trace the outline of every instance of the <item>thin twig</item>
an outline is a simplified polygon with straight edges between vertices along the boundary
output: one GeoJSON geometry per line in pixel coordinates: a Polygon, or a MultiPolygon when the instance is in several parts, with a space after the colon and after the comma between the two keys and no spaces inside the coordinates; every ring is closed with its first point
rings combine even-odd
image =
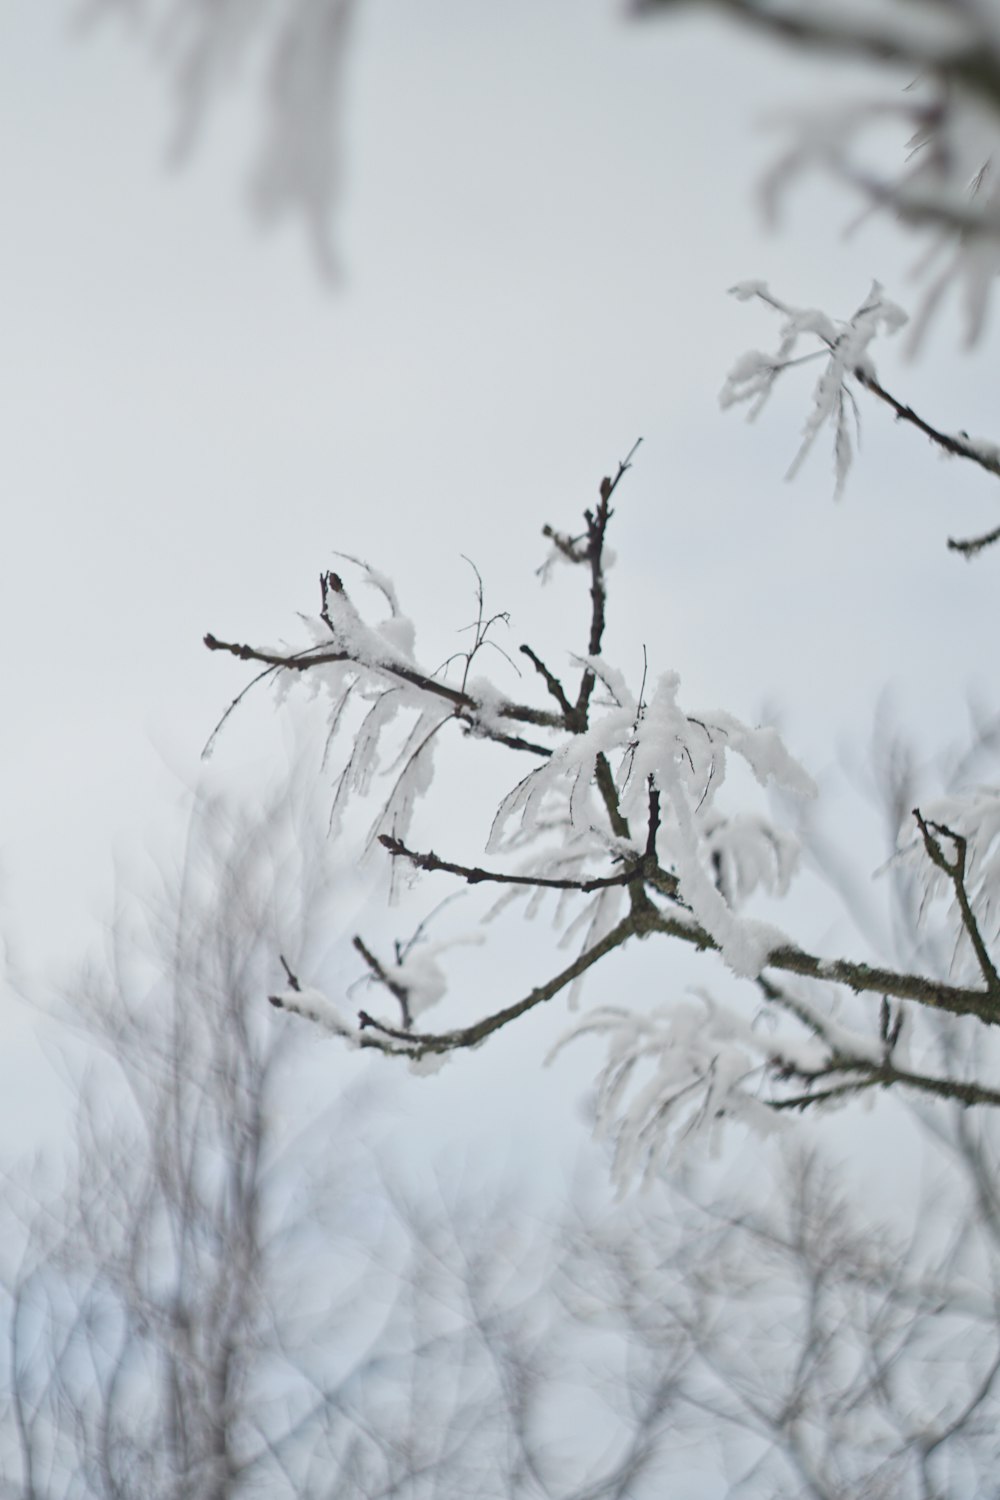
{"type": "MultiPolygon", "coordinates": [[[[973,463],[994,477],[1000,477],[1000,450],[993,452],[973,442],[963,433],[949,433],[936,427],[886,389],[867,367],[857,365],[850,372],[861,386],[891,409],[897,419],[914,427],[946,453],[973,463]]],[[[947,548],[971,558],[1000,539],[1000,526],[980,536],[966,540],[948,539],[947,548]]],[[[758,299],[779,312],[788,312],[783,303],[761,288],[755,293],[758,299]]],[[[836,342],[816,332],[817,337],[825,348],[833,352],[836,342]]],[[[804,361],[788,360],[773,365],[776,371],[804,361]]]]}
{"type": "Polygon", "coordinates": [[[404,858],[423,871],[451,873],[469,884],[493,883],[586,893],[617,886],[625,886],[634,878],[635,872],[631,869],[612,876],[592,878],[581,880],[510,874],[464,865],[439,858],[433,851],[423,852],[411,850],[400,839],[384,834],[379,836],[378,842],[394,857],[404,858]]]}
{"type": "MultiPolygon", "coordinates": [[[[625,459],[620,461],[614,478],[606,477],[601,481],[598,505],[594,511],[586,510],[587,544],[584,555],[591,569],[591,619],[588,654],[592,658],[599,656],[605,627],[607,599],[603,563],[606,528],[613,513],[610,501],[621,480],[631,467],[633,457],[642,441],[641,436],[633,445],[625,459]]],[[[588,667],[583,674],[576,705],[576,715],[582,726],[586,727],[590,700],[595,684],[595,673],[588,667]]]]}
{"type": "Polygon", "coordinates": [[[404,1034],[408,1034],[412,1025],[412,1019],[409,1004],[409,992],[407,987],[399,981],[390,978],[379,960],[368,948],[360,936],[356,934],[353,940],[353,946],[361,955],[368,965],[374,978],[391,992],[399,1003],[403,1019],[404,1034]]]}
{"type": "MultiPolygon", "coordinates": [[[[528,752],[546,758],[552,756],[551,748],[518,736],[504,734],[482,718],[484,708],[472,695],[452,688],[398,662],[366,662],[346,651],[310,650],[285,656],[260,650],[245,644],[222,641],[209,632],[203,639],[208,650],[227,652],[242,660],[262,662],[270,670],[285,670],[303,672],[319,666],[352,662],[360,669],[401,680],[451,704],[455,711],[455,716],[467,725],[470,732],[511,749],[528,752]]],[[[494,712],[504,718],[548,728],[563,728],[561,717],[549,712],[506,701],[498,704],[494,712]]],[[[245,688],[224,715],[212,738],[245,693],[245,688]]]]}
{"type": "Polygon", "coordinates": [[[950,455],[967,459],[993,475],[1000,476],[1000,457],[991,457],[961,435],[950,434],[934,427],[917,413],[912,407],[901,402],[882,386],[876,378],[859,366],[851,372],[861,385],[892,409],[897,418],[912,425],[950,455]]]}
{"type": "Polygon", "coordinates": [[[522,644],[518,650],[530,660],[544,680],[548,690],[558,703],[563,712],[566,728],[576,729],[578,720],[575,708],[570,702],[560,681],[549,670],[533,650],[527,644],[522,644]]]}
{"type": "MultiPolygon", "coordinates": [[[[773,969],[835,984],[842,984],[856,993],[872,993],[913,1000],[928,1008],[964,1016],[974,1016],[986,1025],[1000,1025],[1000,1000],[989,991],[955,985],[922,976],[840,959],[823,959],[793,945],[782,945],[769,953],[761,969],[773,969]]],[[[720,951],[719,942],[697,923],[655,909],[636,918],[637,930],[644,934],[655,931],[678,939],[704,951],[720,951]]]]}
{"type": "Polygon", "coordinates": [[[1000,996],[1000,976],[990,957],[971,906],[965,879],[968,847],[966,838],[945,825],[924,819],[919,809],[914,808],[912,813],[918,824],[927,854],[932,863],[948,876],[952,884],[962,917],[962,922],[971,943],[988,989],[993,996],[1000,996]],[[956,852],[954,860],[948,860],[937,834],[952,839],[956,852]]]}
{"type": "MultiPolygon", "coordinates": [[[[681,939],[705,951],[719,951],[718,942],[697,923],[671,918],[650,904],[633,910],[602,939],[544,985],[532,990],[527,996],[465,1028],[443,1033],[400,1033],[377,1023],[386,1036],[411,1043],[413,1057],[473,1047],[535,1006],[550,999],[596,964],[600,959],[635,936],[641,938],[656,932],[681,939]]],[[[844,985],[857,992],[889,994],[953,1014],[975,1016],[985,1024],[1000,1025],[1000,1008],[989,993],[941,983],[921,976],[887,970],[841,960],[826,961],[789,945],[772,950],[763,966],[844,985]]],[[[933,1081],[937,1093],[963,1102],[1000,1104],[1000,1095],[977,1084],[932,1079],[896,1068],[888,1061],[874,1066],[853,1058],[845,1058],[842,1065],[857,1069],[870,1068],[863,1078],[837,1085],[825,1092],[774,1103],[776,1108],[802,1107],[817,1100],[894,1082],[929,1091],[933,1081]]],[[[365,1027],[376,1025],[369,1016],[365,1027]]]]}
{"type": "Polygon", "coordinates": [[[534,989],[521,999],[467,1027],[444,1033],[401,1033],[377,1021],[365,1012],[364,1027],[377,1029],[393,1040],[405,1042],[409,1045],[395,1054],[418,1058],[427,1054],[438,1054],[477,1046],[490,1035],[539,1005],[551,999],[610,952],[625,943],[636,931],[632,917],[628,916],[593,946],[545,984],[534,989]]]}
{"type": "Polygon", "coordinates": [[[660,805],[660,794],[650,776],[649,781],[649,812],[647,828],[646,855],[646,860],[656,862],[656,842],[661,820],[660,805]]]}
{"type": "Polygon", "coordinates": [[[952,1099],[966,1106],[981,1105],[1000,1106],[1000,1092],[978,1083],[914,1073],[896,1068],[892,1064],[867,1065],[859,1061],[852,1061],[845,1066],[862,1071],[862,1076],[832,1085],[825,1089],[769,1101],[769,1107],[776,1111],[803,1110],[818,1103],[875,1088],[908,1087],[943,1098],[952,1099]]]}

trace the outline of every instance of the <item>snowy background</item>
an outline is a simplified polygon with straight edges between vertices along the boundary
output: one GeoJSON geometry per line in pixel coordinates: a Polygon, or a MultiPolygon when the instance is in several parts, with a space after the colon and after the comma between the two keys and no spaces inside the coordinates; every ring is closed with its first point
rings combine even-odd
{"type": "MultiPolygon", "coordinates": [[[[865,874],[885,857],[877,826],[838,769],[845,755],[864,764],[880,697],[890,686],[901,722],[928,758],[963,736],[968,698],[996,678],[983,628],[996,587],[990,555],[971,566],[945,553],[944,541],[996,523],[989,478],[941,461],[879,409],[865,409],[862,454],[839,504],[825,436],[793,485],[781,480],[796,450],[811,381],[790,382],[754,428],[717,404],[725,373],[743,349],[775,342],[772,318],[725,295],[734,281],[761,276],[786,298],[848,316],[877,276],[898,303],[915,306],[914,245],[876,221],[845,237],[855,204],[810,178],[790,190],[777,232],[763,224],[754,188],[780,148],[780,110],[871,88],[865,70],[796,61],[702,15],[631,24],[606,0],[480,5],[458,0],[376,0],[360,5],[347,61],[335,279],[323,278],[298,224],[259,237],[244,200],[262,120],[252,65],[219,100],[182,172],[165,165],[176,121],[165,80],[124,23],[79,31],[63,6],[6,7],[0,17],[0,152],[4,190],[0,480],[5,526],[0,593],[0,900],[9,976],[0,1076],[3,1138],[19,1146],[59,1124],[59,1088],[36,1011],[17,997],[71,969],[111,929],[121,893],[180,857],[186,813],[202,774],[263,802],[296,762],[305,781],[322,772],[308,715],[274,715],[264,695],[231,720],[207,773],[198,756],[246,671],[203,650],[206,629],[230,639],[295,640],[295,610],[316,610],[318,574],[342,548],[392,574],[432,662],[454,650],[474,608],[467,554],[481,568],[490,608],[511,612],[510,645],[528,640],[553,661],[582,644],[585,601],[575,578],[539,588],[543,522],[570,529],[638,435],[645,440],[613,521],[608,654],[638,679],[644,645],[653,670],[679,670],[687,703],[723,707],[751,721],[777,713],[791,748],[830,791],[833,823],[865,874]]],[[[471,1162],[491,1139],[526,1178],[551,1179],[585,1142],[579,1111],[589,1059],[539,1066],[564,1017],[536,1016],[432,1080],[398,1077],[395,1107],[430,1155],[460,1134],[471,1162]]],[[[884,382],[941,427],[997,436],[989,338],[956,359],[954,320],[943,319],[916,364],[887,349],[878,359],[884,382]]],[[[328,973],[354,978],[347,947],[356,922],[369,920],[368,886],[342,877],[333,896],[328,973]]],[[[796,937],[828,953],[861,941],[832,920],[836,905],[807,880],[794,908],[796,937]]],[[[318,1045],[317,1078],[331,1089],[366,1065],[318,1045]]],[[[650,984],[686,984],[662,951],[650,984]]]]}

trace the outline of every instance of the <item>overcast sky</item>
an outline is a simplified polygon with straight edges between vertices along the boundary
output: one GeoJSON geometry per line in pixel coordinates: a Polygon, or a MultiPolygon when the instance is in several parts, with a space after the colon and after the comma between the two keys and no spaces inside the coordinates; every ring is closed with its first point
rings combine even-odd
{"type": "MultiPolygon", "coordinates": [[[[638,680],[644,644],[653,670],[678,669],[687,705],[722,706],[755,721],[767,704],[780,710],[791,747],[816,774],[834,766],[843,745],[863,754],[880,691],[892,683],[903,719],[928,753],[960,736],[967,693],[996,681],[983,624],[996,590],[994,559],[968,566],[944,552],[944,538],[996,524],[989,479],[940,460],[878,409],[865,409],[862,456],[838,504],[825,436],[795,483],[782,483],[807,408],[808,376],[750,428],[716,399],[728,366],[745,348],[774,340],[767,316],[725,296],[733,281],[761,276],[789,299],[849,314],[877,275],[900,303],[916,305],[915,247],[883,225],[843,238],[853,205],[816,181],[792,189],[778,231],[764,229],[754,192],[782,137],[759,122],[779,109],[874,86],[865,73],[808,65],[701,16],[629,25],[609,0],[521,0],[501,6],[458,0],[362,0],[348,64],[336,287],[324,284],[295,225],[257,234],[244,195],[260,119],[254,90],[235,88],[180,173],[163,165],[173,117],[161,76],[115,25],[78,38],[60,6],[5,6],[0,13],[0,178],[4,187],[0,287],[0,490],[5,520],[0,593],[0,921],[19,975],[67,965],[112,917],[114,872],[177,840],[205,738],[247,674],[203,650],[202,634],[266,641],[295,637],[295,610],[316,608],[316,577],[338,548],[359,554],[394,576],[432,663],[449,653],[473,609],[465,553],[480,565],[490,607],[512,612],[511,645],[527,639],[555,663],[583,644],[584,599],[568,577],[540,591],[541,523],[570,527],[638,435],[646,440],[619,499],[607,653],[638,680]]],[[[988,337],[973,355],[960,354],[955,321],[944,317],[917,365],[887,351],[878,364],[885,383],[942,427],[1000,436],[988,337]]],[[[547,1020],[452,1066],[457,1100],[491,1080],[486,1119],[509,1108],[509,1065],[531,1129],[576,1131],[575,1084],[536,1065],[558,1025],[547,1020]]],[[[283,735],[265,704],[229,724],[214,774],[274,785],[285,769],[283,735]]],[[[10,1006],[0,1088],[14,1130],[33,1079],[32,1016],[10,1006]]]]}

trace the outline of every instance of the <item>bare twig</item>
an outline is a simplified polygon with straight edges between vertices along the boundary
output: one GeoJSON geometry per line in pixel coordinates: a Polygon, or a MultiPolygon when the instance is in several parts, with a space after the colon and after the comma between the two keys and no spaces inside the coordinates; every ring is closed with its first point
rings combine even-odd
{"type": "MultiPolygon", "coordinates": [[[[783,945],[771,951],[762,967],[844,986],[856,993],[872,993],[913,1000],[930,1009],[977,1018],[985,1025],[1000,1025],[1000,999],[989,991],[946,983],[923,976],[840,959],[823,959],[793,945],[783,945]]],[[[699,924],[654,909],[636,920],[637,929],[645,933],[657,931],[707,951],[720,951],[718,942],[699,924]]]]}
{"type": "MultiPolygon", "coordinates": [[[[420,1056],[471,1048],[538,1005],[548,1001],[610,953],[634,938],[659,933],[681,939],[705,951],[718,951],[717,941],[696,923],[668,917],[649,902],[635,908],[606,935],[553,978],[524,997],[467,1027],[441,1033],[399,1031],[363,1012],[362,1029],[375,1029],[390,1040],[408,1044],[402,1048],[382,1048],[396,1055],[420,1056]]],[[[923,977],[840,960],[826,961],[788,945],[771,951],[765,967],[845,985],[856,992],[889,994],[954,1014],[974,1016],[985,1024],[1000,1025],[1000,1007],[989,993],[936,982],[923,977]]],[[[877,1065],[854,1057],[834,1058],[830,1066],[816,1072],[818,1077],[846,1069],[863,1075],[803,1096],[774,1102],[777,1109],[803,1108],[822,1099],[896,1083],[969,1103],[1000,1105],[1000,1091],[960,1080],[938,1079],[896,1068],[888,1059],[877,1065]]],[[[372,955],[359,947],[376,976],[392,988],[372,955]]],[[[379,1045],[372,1037],[366,1045],[379,1045]]]]}
{"type": "Polygon", "coordinates": [[[296,992],[301,992],[301,987],[300,982],[297,976],[290,967],[287,961],[283,955],[279,955],[279,960],[285,972],[289,987],[296,992]]]}
{"type": "Polygon", "coordinates": [[[968,936],[989,991],[995,997],[1000,997],[1000,977],[990,957],[973,911],[966,884],[967,839],[945,825],[924,819],[919,809],[915,808],[912,813],[918,824],[927,854],[932,863],[947,875],[952,884],[961,914],[963,926],[968,936]],[[949,860],[942,846],[938,834],[953,841],[956,852],[953,860],[949,860]]]}
{"type": "Polygon", "coordinates": [[[367,963],[373,977],[387,989],[396,999],[400,1006],[403,1022],[404,1036],[409,1034],[412,1026],[412,1019],[409,1003],[409,991],[405,985],[389,976],[379,960],[366,945],[360,935],[354,935],[353,945],[367,963]]]}
{"type": "MultiPolygon", "coordinates": [[[[242,660],[261,662],[273,668],[301,672],[323,665],[353,661],[360,667],[403,681],[452,704],[457,710],[473,715],[482,712],[482,706],[472,695],[451,687],[397,661],[371,662],[360,660],[349,651],[312,650],[284,655],[263,651],[245,644],[222,641],[208,632],[203,639],[208,650],[228,652],[242,660]]],[[[494,710],[502,717],[542,727],[561,728],[561,719],[556,714],[506,700],[494,710]]]]}
{"type": "Polygon", "coordinates": [[[650,776],[648,789],[649,797],[649,812],[647,828],[647,837],[645,854],[646,860],[656,862],[656,842],[660,824],[660,794],[650,776]]]}
{"type": "MultiPolygon", "coordinates": [[[[550,748],[515,736],[508,736],[495,730],[481,718],[483,707],[472,695],[444,684],[399,662],[390,661],[373,663],[359,660],[349,651],[310,650],[285,656],[257,649],[246,644],[222,641],[209,632],[203,639],[208,650],[226,652],[242,660],[261,662],[270,669],[304,672],[323,665],[355,662],[359,668],[405,682],[454,706],[456,717],[462,719],[474,733],[511,748],[547,757],[552,753],[550,748]]],[[[562,728],[562,718],[550,712],[511,702],[503,702],[494,710],[500,717],[548,728],[562,728]]]]}
{"type": "Polygon", "coordinates": [[[797,1001],[795,997],[762,975],[756,982],[767,999],[796,1017],[829,1049],[828,1059],[820,1066],[810,1068],[790,1060],[778,1050],[771,1062],[772,1074],[781,1081],[797,1080],[808,1085],[808,1093],[769,1101],[774,1109],[803,1109],[815,1102],[878,1087],[885,1088],[898,1085],[956,1100],[964,1104],[1000,1105],[1000,1091],[972,1081],[942,1078],[897,1067],[891,1058],[901,1030],[901,1014],[892,1017],[888,996],[883,995],[880,1010],[880,1033],[885,1049],[880,1061],[845,1049],[843,1043],[830,1038],[821,1019],[797,1001]],[[826,1089],[816,1089],[816,1083],[830,1079],[838,1080],[826,1089]]]}
{"type": "Polygon", "coordinates": [[[418,1059],[427,1054],[437,1054],[476,1047],[489,1036],[537,1006],[553,998],[576,979],[580,977],[610,952],[624,944],[637,930],[630,914],[599,941],[546,983],[532,990],[523,998],[467,1027],[441,1033],[400,1032],[377,1021],[364,1011],[362,1025],[366,1029],[375,1028],[390,1039],[408,1044],[405,1049],[394,1050],[394,1055],[406,1055],[418,1059]]]}
{"type": "Polygon", "coordinates": [[[543,678],[550,693],[558,702],[563,713],[566,727],[572,730],[581,728],[575,707],[571,704],[559,679],[554,676],[531,648],[525,644],[521,644],[520,650],[532,663],[543,678]]]}
{"type": "Polygon", "coordinates": [[[853,370],[854,376],[862,386],[890,407],[898,419],[910,424],[950,455],[968,460],[994,476],[1000,476],[1000,458],[982,449],[962,434],[950,434],[934,427],[917,413],[912,407],[899,401],[870,373],[859,367],[853,370]]]}
{"type": "MultiPolygon", "coordinates": [[[[600,654],[606,620],[606,588],[604,576],[604,544],[607,525],[613,513],[610,500],[626,472],[631,468],[632,460],[642,441],[641,436],[633,445],[625,459],[620,461],[614,478],[606,477],[601,481],[598,505],[594,511],[585,510],[587,544],[583,556],[589,564],[591,575],[591,619],[588,652],[589,657],[596,657],[600,654]]],[[[583,673],[576,705],[576,713],[581,725],[586,726],[590,701],[595,684],[595,674],[589,666],[583,673]]]]}
{"type": "Polygon", "coordinates": [[[948,538],[947,543],[948,548],[969,558],[973,557],[986,548],[1000,540],[1000,526],[975,538],[963,539],[948,538]]]}
{"type": "MultiPolygon", "coordinates": [[[[890,408],[897,419],[911,425],[949,455],[969,461],[994,477],[1000,477],[1000,448],[974,442],[964,432],[950,433],[936,427],[885,388],[869,369],[857,364],[849,371],[862,387],[890,408]]],[[[948,539],[947,548],[971,558],[1000,539],[1000,526],[978,537],[965,540],[948,539]]],[[[779,312],[788,312],[783,303],[763,288],[755,290],[756,298],[779,312]]],[[[773,367],[776,372],[807,361],[815,355],[775,363],[773,367]]],[[[815,335],[823,346],[832,353],[837,343],[813,328],[815,335]]]]}
{"type": "MultiPolygon", "coordinates": [[[[821,1102],[878,1088],[901,1086],[954,1101],[968,1107],[979,1105],[1000,1108],[1000,1091],[975,1082],[916,1073],[895,1067],[889,1063],[878,1065],[853,1061],[839,1069],[831,1067],[827,1074],[854,1070],[861,1076],[844,1080],[825,1089],[811,1090],[801,1094],[768,1101],[770,1107],[776,1111],[803,1110],[821,1102]]],[[[829,1075],[817,1073],[816,1078],[829,1075]]]]}

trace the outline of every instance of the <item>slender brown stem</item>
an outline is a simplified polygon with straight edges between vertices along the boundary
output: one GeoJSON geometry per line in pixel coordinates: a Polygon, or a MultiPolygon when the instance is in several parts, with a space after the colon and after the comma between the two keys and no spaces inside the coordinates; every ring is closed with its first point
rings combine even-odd
{"type": "Polygon", "coordinates": [[[427,872],[441,872],[453,874],[469,884],[490,883],[517,885],[535,889],[548,889],[589,893],[611,887],[627,885],[634,877],[632,869],[612,876],[590,878],[581,880],[510,874],[464,865],[439,858],[433,851],[423,852],[411,850],[401,840],[389,835],[380,835],[378,841],[394,857],[404,858],[418,868],[427,872]]]}
{"type": "Polygon", "coordinates": [[[947,542],[948,548],[970,558],[1000,540],[1000,526],[977,537],[959,540],[954,538],[949,538],[947,542]]]}
{"type": "Polygon", "coordinates": [[[914,809],[913,814],[919,826],[927,854],[933,864],[948,876],[952,884],[964,926],[989,991],[995,997],[1000,997],[1000,976],[989,955],[969,899],[966,883],[967,839],[943,824],[925,820],[918,809],[914,809]],[[956,851],[954,860],[949,860],[937,835],[949,838],[954,843],[956,851]]]}

